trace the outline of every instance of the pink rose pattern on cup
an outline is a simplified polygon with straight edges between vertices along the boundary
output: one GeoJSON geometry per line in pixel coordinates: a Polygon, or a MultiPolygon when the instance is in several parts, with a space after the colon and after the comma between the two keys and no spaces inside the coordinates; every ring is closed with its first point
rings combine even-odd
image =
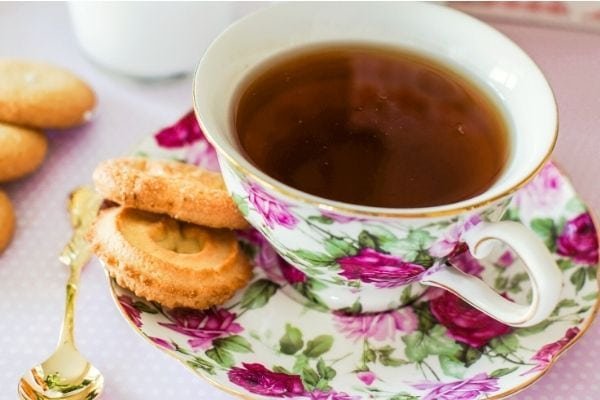
{"type": "Polygon", "coordinates": [[[380,288],[396,287],[412,283],[418,281],[425,270],[425,268],[417,264],[406,262],[397,257],[382,253],[370,248],[363,248],[355,255],[338,258],[337,261],[341,268],[339,274],[350,280],[358,279],[363,282],[372,284],[380,288]]]}
{"type": "Polygon", "coordinates": [[[321,215],[322,215],[322,217],[339,223],[343,223],[343,224],[361,220],[360,218],[347,216],[339,214],[338,214],[334,212],[323,211],[321,215]]]}
{"type": "Polygon", "coordinates": [[[476,276],[480,276],[484,269],[480,262],[471,255],[469,251],[465,249],[465,250],[449,258],[449,262],[455,267],[458,268],[464,272],[476,276]]]}
{"type": "MultiPolygon", "coordinates": [[[[318,281],[321,286],[350,287],[354,293],[359,294],[361,286],[365,285],[377,288],[396,289],[419,281],[432,265],[442,265],[446,259],[465,272],[477,275],[481,272],[481,266],[468,252],[461,236],[486,218],[486,214],[469,216],[466,220],[457,220],[449,225],[434,223],[411,230],[404,238],[380,224],[361,218],[350,217],[332,212],[323,212],[319,215],[304,216],[299,214],[294,206],[274,197],[258,184],[247,181],[244,185],[247,195],[233,193],[233,198],[246,217],[255,212],[260,224],[260,230],[263,235],[276,238],[278,229],[290,230],[299,229],[310,232],[312,239],[324,246],[324,251],[301,248],[287,248],[280,244],[279,249],[288,265],[300,270],[295,279],[318,281]],[[374,228],[364,229],[356,236],[350,236],[342,230],[336,231],[336,224],[343,225],[355,223],[374,228]]],[[[306,284],[301,293],[306,295],[313,288],[306,284]]],[[[310,293],[309,299],[318,298],[318,294],[310,293]]],[[[491,213],[497,210],[493,209],[484,213],[491,213]]],[[[282,272],[287,268],[283,265],[282,272]]],[[[499,204],[499,209],[505,205],[499,204]]]]}
{"type": "Polygon", "coordinates": [[[514,204],[527,213],[534,213],[551,209],[561,202],[564,195],[562,188],[562,177],[559,171],[552,163],[548,163],[529,184],[515,195],[514,204]]]}
{"type": "Polygon", "coordinates": [[[473,215],[464,221],[451,225],[449,229],[433,243],[429,249],[430,254],[436,257],[444,257],[448,256],[457,250],[457,247],[461,245],[463,234],[471,229],[481,222],[481,217],[478,215],[473,215]]]}
{"type": "Polygon", "coordinates": [[[248,201],[252,204],[263,219],[265,224],[272,229],[276,226],[280,226],[289,229],[294,228],[299,222],[297,217],[290,211],[290,206],[277,199],[265,191],[262,187],[257,184],[252,183],[248,185],[248,201]]]}
{"type": "MultiPolygon", "coordinates": [[[[293,267],[279,256],[263,235],[256,230],[252,229],[241,231],[238,232],[238,237],[242,243],[247,243],[250,248],[254,250],[252,256],[253,264],[261,268],[270,280],[280,283],[286,283],[286,278],[284,277],[283,270],[293,267]]],[[[305,280],[305,276],[300,271],[296,270],[303,277],[294,279],[292,283],[299,281],[305,280]]]]}
{"type": "MultiPolygon", "coordinates": [[[[400,287],[409,305],[383,313],[360,314],[360,302],[349,309],[330,314],[330,321],[313,324],[308,321],[322,314],[296,304],[297,309],[279,310],[287,322],[267,335],[258,329],[260,316],[273,316],[285,286],[292,286],[311,299],[318,299],[318,293],[327,282],[315,280],[289,263],[301,251],[332,272],[333,280],[350,285],[377,285],[377,277],[370,275],[371,268],[394,268],[404,263],[417,266],[409,279],[436,265],[436,259],[450,256],[454,265],[493,284],[495,289],[511,298],[525,300],[529,283],[513,253],[505,251],[486,269],[463,248],[461,235],[478,223],[479,216],[445,227],[441,236],[428,227],[410,232],[404,237],[395,237],[383,229],[369,228],[355,237],[340,236],[330,228],[336,224],[358,224],[362,222],[333,212],[308,217],[298,214],[293,206],[280,202],[255,187],[256,199],[242,198],[240,204],[263,221],[266,233],[309,228],[322,233],[323,250],[291,249],[280,257],[257,231],[240,232],[240,238],[260,269],[254,281],[244,291],[223,307],[205,312],[185,310],[167,310],[137,297],[113,284],[122,312],[148,340],[181,360],[194,370],[243,393],[259,394],[269,397],[325,400],[400,399],[404,400],[439,399],[466,400],[492,396],[538,376],[575,340],[589,320],[596,304],[598,251],[597,235],[591,217],[553,165],[549,163],[527,188],[527,193],[515,197],[504,218],[521,220],[537,233],[554,253],[565,275],[565,296],[549,319],[531,328],[509,328],[486,317],[451,294],[437,289],[424,293],[411,293],[412,286],[400,287]],[[393,383],[394,388],[403,387],[401,392],[391,392],[386,376],[411,376],[411,381],[393,383]],[[530,206],[543,204],[546,193],[561,204],[544,210],[530,206]],[[416,371],[420,371],[423,379],[414,379],[416,371]],[[351,278],[343,276],[345,264],[351,278]]],[[[161,149],[163,156],[181,149],[161,149]]]]}
{"type": "MultiPolygon", "coordinates": [[[[306,217],[298,214],[292,205],[273,196],[256,182],[247,181],[242,184],[247,195],[233,193],[233,198],[244,214],[256,213],[261,226],[262,233],[271,236],[279,229],[310,229],[316,240],[322,240],[327,246],[325,253],[311,253],[308,258],[314,260],[311,272],[301,271],[296,267],[306,262],[306,249],[288,249],[284,262],[270,249],[260,256],[272,258],[260,260],[260,265],[276,265],[288,283],[300,285],[297,289],[320,307],[326,307],[319,300],[319,293],[314,293],[315,281],[328,286],[349,286],[358,295],[361,285],[392,289],[417,282],[436,260],[452,257],[463,246],[461,235],[481,221],[482,215],[472,215],[464,221],[458,221],[446,228],[434,227],[417,229],[404,238],[399,237],[390,231],[383,233],[364,230],[356,237],[337,237],[328,229],[340,224],[370,222],[366,219],[344,215],[331,211],[322,211],[320,215],[306,217]],[[400,251],[396,248],[415,248],[408,251],[400,251]]],[[[187,161],[207,167],[202,163],[212,163],[217,154],[205,138],[193,113],[188,113],[178,122],[155,135],[155,141],[161,148],[169,150],[192,146],[196,149],[204,149],[197,160],[192,160],[187,157],[187,161]]],[[[477,262],[463,254],[456,261],[455,265],[469,273],[478,273],[477,262]]]]}
{"type": "Polygon", "coordinates": [[[305,283],[307,280],[307,276],[301,271],[294,267],[284,260],[280,258],[279,267],[282,274],[285,280],[290,284],[295,285],[293,284],[305,283]]]}

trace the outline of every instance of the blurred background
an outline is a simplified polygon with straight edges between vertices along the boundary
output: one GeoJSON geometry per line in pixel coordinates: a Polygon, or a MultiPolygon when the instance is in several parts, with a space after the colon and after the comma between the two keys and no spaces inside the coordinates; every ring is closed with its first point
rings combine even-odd
{"type": "MultiPolygon", "coordinates": [[[[269,2],[125,3],[0,2],[0,57],[40,60],[66,67],[85,79],[96,91],[99,103],[95,118],[84,127],[68,132],[47,132],[50,139],[49,156],[42,168],[28,179],[3,186],[14,202],[19,224],[13,242],[0,259],[0,399],[12,398],[18,377],[52,350],[55,344],[63,306],[63,294],[66,271],[54,260],[68,238],[69,224],[64,212],[66,195],[75,186],[89,182],[91,172],[99,160],[130,153],[141,139],[174,122],[191,108],[192,78],[190,73],[213,38],[231,22],[261,7],[269,6],[269,2]]],[[[539,64],[555,91],[560,113],[560,135],[554,158],[573,180],[576,188],[593,209],[600,212],[600,156],[600,2],[457,2],[450,5],[481,18],[509,36],[539,64]]],[[[137,337],[118,313],[109,295],[103,271],[96,261],[85,269],[77,317],[77,336],[81,350],[104,373],[107,382],[104,400],[173,399],[195,398],[219,400],[232,398],[191,374],[164,354],[153,349],[137,337]]],[[[548,373],[542,382],[514,398],[523,399],[592,399],[599,392],[600,373],[595,366],[600,357],[600,331],[596,323],[589,334],[548,373]]]]}

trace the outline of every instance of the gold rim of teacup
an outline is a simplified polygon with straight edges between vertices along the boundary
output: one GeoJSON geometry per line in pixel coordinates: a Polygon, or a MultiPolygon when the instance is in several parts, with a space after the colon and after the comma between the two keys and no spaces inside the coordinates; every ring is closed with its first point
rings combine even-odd
{"type": "MultiPolygon", "coordinates": [[[[450,216],[468,212],[486,207],[510,196],[531,181],[549,161],[558,139],[559,121],[558,106],[554,92],[542,70],[526,53],[533,66],[542,76],[551,95],[554,105],[555,125],[551,143],[546,153],[536,167],[525,177],[516,184],[502,192],[473,204],[436,210],[447,205],[424,208],[418,208],[414,210],[399,208],[386,208],[370,207],[366,211],[364,206],[342,203],[302,192],[272,178],[255,167],[247,160],[248,167],[243,166],[232,154],[225,150],[203,123],[198,108],[197,95],[196,91],[200,61],[194,74],[192,95],[193,99],[193,110],[202,131],[208,140],[215,148],[220,156],[225,157],[230,164],[246,178],[253,179],[264,187],[286,197],[327,211],[371,217],[384,218],[396,217],[409,218],[426,218],[450,216]]],[[[497,32],[518,47],[513,41],[501,32],[497,32]]],[[[244,158],[238,151],[234,151],[239,157],[244,158]]]]}
{"type": "MultiPolygon", "coordinates": [[[[456,203],[457,205],[448,204],[432,207],[417,208],[413,210],[409,208],[392,208],[370,207],[340,202],[305,193],[276,180],[258,169],[238,151],[232,148],[231,152],[225,149],[208,128],[204,125],[198,109],[197,85],[199,72],[204,56],[197,64],[193,78],[192,93],[194,113],[203,132],[207,139],[215,148],[220,156],[225,157],[229,163],[243,175],[256,181],[264,187],[290,199],[328,211],[363,216],[381,218],[426,218],[450,216],[468,212],[489,206],[511,195],[531,181],[550,159],[558,138],[559,122],[558,105],[553,91],[546,76],[534,60],[526,53],[522,51],[524,57],[528,59],[532,66],[542,77],[554,105],[554,130],[550,145],[537,166],[518,182],[500,193],[471,204],[460,205],[469,199],[456,203]],[[236,156],[242,159],[246,166],[239,161],[236,156]]],[[[489,25],[487,26],[520,50],[521,48],[515,42],[502,32],[489,25]]],[[[458,10],[453,11],[481,24],[480,20],[458,10]]],[[[261,11],[260,10],[241,19],[244,20],[261,11]]],[[[218,39],[218,37],[209,47],[205,55],[218,39]]],[[[225,32],[235,25],[233,23],[225,32]]],[[[228,103],[225,107],[232,107],[228,103]]]]}
{"type": "MultiPolygon", "coordinates": [[[[539,172],[549,160],[557,142],[558,137],[559,123],[558,107],[554,93],[544,73],[531,57],[523,51],[523,55],[531,62],[532,67],[542,76],[546,87],[551,95],[554,106],[555,125],[552,139],[547,151],[535,168],[516,184],[496,195],[482,199],[473,204],[459,205],[469,199],[457,203],[454,207],[450,204],[432,207],[416,208],[412,210],[408,208],[390,208],[368,207],[335,201],[306,193],[280,182],[264,173],[254,166],[236,150],[227,151],[204,124],[199,112],[197,89],[198,76],[204,57],[198,62],[194,73],[192,95],[194,113],[204,134],[208,140],[215,148],[220,156],[225,157],[231,165],[247,178],[253,179],[264,187],[290,199],[328,211],[361,216],[381,218],[426,218],[450,216],[472,211],[486,207],[508,197],[531,181],[539,172]],[[236,156],[242,159],[246,166],[239,161],[236,156]],[[232,155],[231,151],[237,155],[232,155]]],[[[502,32],[489,25],[487,27],[493,30],[507,41],[513,44],[517,49],[521,49],[515,42],[502,32]]],[[[480,20],[458,10],[451,11],[462,14],[465,18],[481,23],[480,20]]],[[[248,18],[261,11],[259,10],[244,17],[239,22],[248,18]]],[[[237,23],[234,23],[221,34],[222,35],[237,23]]],[[[218,38],[209,47],[205,54],[207,54],[218,38]]],[[[232,107],[228,103],[225,107],[232,107]]]]}

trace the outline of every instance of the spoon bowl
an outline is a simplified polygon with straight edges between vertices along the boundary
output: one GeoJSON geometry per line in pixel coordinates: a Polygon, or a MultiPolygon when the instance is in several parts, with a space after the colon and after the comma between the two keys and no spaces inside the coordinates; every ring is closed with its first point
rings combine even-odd
{"type": "Polygon", "coordinates": [[[62,347],[43,363],[35,366],[19,380],[18,393],[21,400],[48,400],[52,399],[77,400],[91,400],[97,398],[103,390],[104,377],[96,368],[80,355],[78,350],[62,347]],[[60,367],[60,372],[56,370],[60,367]]]}

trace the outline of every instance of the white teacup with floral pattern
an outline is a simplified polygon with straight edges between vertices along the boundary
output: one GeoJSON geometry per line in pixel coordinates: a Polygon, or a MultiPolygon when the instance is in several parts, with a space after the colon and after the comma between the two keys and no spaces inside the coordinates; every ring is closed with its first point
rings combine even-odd
{"type": "Polygon", "coordinates": [[[441,287],[456,294],[469,303],[504,323],[515,326],[533,325],[547,318],[556,305],[562,286],[561,275],[546,247],[529,229],[515,222],[504,212],[512,194],[538,172],[551,153],[557,134],[557,113],[553,94],[543,75],[529,57],[507,38],[487,25],[454,10],[426,3],[285,3],[266,8],[239,21],[223,33],[208,49],[197,69],[194,86],[194,108],[206,135],[217,150],[220,165],[228,189],[249,222],[261,232],[284,259],[297,268],[290,267],[286,279],[315,306],[337,310],[372,312],[398,307],[409,302],[430,286],[441,287]],[[487,191],[471,199],[436,207],[401,209],[379,208],[340,203],[301,192],[269,177],[254,166],[241,152],[234,130],[232,113],[238,90],[253,67],[284,51],[315,44],[353,41],[385,44],[420,52],[440,60],[473,80],[494,99],[508,123],[512,143],[511,156],[501,176],[487,191]],[[526,264],[533,289],[530,305],[516,304],[498,294],[469,272],[469,257],[483,258],[490,253],[499,240],[510,245],[526,264]]]}

